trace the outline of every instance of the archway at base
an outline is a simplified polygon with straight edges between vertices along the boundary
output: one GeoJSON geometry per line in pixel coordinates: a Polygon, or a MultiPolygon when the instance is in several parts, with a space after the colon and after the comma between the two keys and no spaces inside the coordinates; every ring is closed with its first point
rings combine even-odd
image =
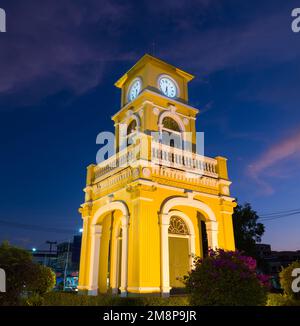
{"type": "Polygon", "coordinates": [[[189,217],[183,213],[179,211],[170,211],[170,219],[168,231],[169,259],[169,270],[170,286],[174,293],[179,292],[184,285],[181,279],[184,277],[191,268],[192,263],[191,258],[194,252],[195,244],[194,230],[192,225],[188,226],[189,222],[189,217]],[[189,229],[192,227],[192,231],[189,229]]]}
{"type": "Polygon", "coordinates": [[[212,248],[218,248],[218,226],[215,215],[211,208],[206,204],[198,200],[185,197],[176,197],[170,199],[165,202],[161,209],[160,219],[161,229],[161,289],[162,295],[169,295],[171,287],[175,285],[178,286],[178,282],[174,280],[174,278],[183,275],[174,275],[177,273],[182,274],[185,268],[187,269],[185,275],[188,271],[192,266],[193,257],[195,254],[195,232],[193,223],[187,215],[178,210],[173,209],[177,207],[183,207],[185,206],[195,208],[195,210],[200,212],[205,218],[209,246],[212,248]],[[169,229],[172,216],[179,217],[184,223],[181,225],[186,225],[186,234],[176,235],[180,240],[170,240],[170,234],[169,229]],[[178,250],[180,246],[180,261],[178,267],[176,262],[179,258],[174,258],[174,251],[178,250]],[[189,267],[186,266],[187,257],[188,255],[189,267]]]}
{"type": "MultiPolygon", "coordinates": [[[[103,206],[96,211],[92,219],[91,230],[91,246],[90,255],[89,278],[89,295],[97,295],[99,287],[99,279],[107,279],[107,269],[100,269],[100,270],[103,275],[99,275],[99,265],[101,247],[109,247],[106,257],[106,259],[110,260],[110,268],[111,274],[110,279],[112,280],[111,285],[112,291],[116,293],[119,289],[123,296],[127,296],[128,252],[128,230],[129,216],[128,209],[125,203],[120,201],[115,201],[103,206]],[[119,216],[117,221],[112,223],[111,246],[109,236],[104,243],[104,237],[102,235],[104,228],[103,222],[105,221],[105,216],[113,212],[118,212],[119,216]],[[122,234],[122,244],[119,243],[121,232],[122,234]]],[[[110,234],[111,230],[105,228],[106,232],[110,234]]]]}

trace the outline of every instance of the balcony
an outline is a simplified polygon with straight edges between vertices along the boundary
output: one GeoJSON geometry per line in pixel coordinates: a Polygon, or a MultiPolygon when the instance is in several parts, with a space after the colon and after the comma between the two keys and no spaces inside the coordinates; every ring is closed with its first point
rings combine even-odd
{"type": "Polygon", "coordinates": [[[187,151],[161,144],[157,142],[153,142],[151,136],[146,136],[140,138],[133,144],[125,148],[97,165],[92,165],[89,167],[87,184],[93,186],[93,190],[96,197],[101,197],[111,193],[121,188],[127,187],[130,183],[140,179],[148,180],[160,184],[188,189],[194,191],[202,191],[210,194],[230,196],[229,188],[230,182],[228,179],[226,158],[221,157],[211,158],[187,151]]]}
{"type": "Polygon", "coordinates": [[[150,141],[144,139],[136,144],[131,145],[94,167],[94,181],[97,182],[130,166],[133,167],[138,165],[143,166],[148,166],[153,168],[162,167],[183,172],[195,177],[204,176],[217,179],[218,177],[218,163],[217,159],[206,157],[198,154],[161,144],[161,143],[150,141]]]}

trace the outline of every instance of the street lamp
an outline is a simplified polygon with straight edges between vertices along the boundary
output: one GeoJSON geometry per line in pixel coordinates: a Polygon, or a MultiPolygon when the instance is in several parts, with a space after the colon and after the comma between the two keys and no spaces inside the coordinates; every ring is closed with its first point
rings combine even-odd
{"type": "Polygon", "coordinates": [[[32,247],[32,252],[36,252],[37,249],[34,247],[33,249],[32,247]]]}

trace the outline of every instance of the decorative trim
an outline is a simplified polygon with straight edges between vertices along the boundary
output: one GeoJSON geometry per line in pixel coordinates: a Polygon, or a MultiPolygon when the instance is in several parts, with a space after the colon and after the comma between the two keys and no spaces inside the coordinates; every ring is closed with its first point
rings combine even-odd
{"type": "MultiPolygon", "coordinates": [[[[158,125],[159,125],[163,126],[162,122],[165,117],[169,117],[176,121],[178,124],[180,128],[180,132],[185,132],[185,127],[181,119],[177,114],[176,112],[167,111],[163,111],[159,116],[158,125]]],[[[161,132],[163,128],[159,128],[161,129],[159,131],[161,132]]]]}
{"type": "MultiPolygon", "coordinates": [[[[184,193],[186,189],[181,188],[183,187],[179,187],[173,186],[160,184],[157,182],[155,182],[147,180],[140,180],[140,183],[144,183],[150,185],[152,185],[158,188],[162,188],[175,191],[178,192],[184,193]]],[[[198,191],[193,191],[194,195],[194,197],[198,195],[204,196],[205,197],[218,199],[222,199],[229,202],[233,202],[235,199],[234,197],[230,197],[221,195],[221,196],[198,191]]]]}
{"type": "Polygon", "coordinates": [[[187,206],[196,208],[200,210],[206,214],[207,215],[207,219],[212,221],[216,221],[216,217],[214,213],[210,207],[206,204],[200,201],[195,199],[191,199],[184,197],[176,197],[169,200],[165,203],[161,209],[161,213],[166,214],[168,214],[171,208],[175,206],[187,206]]]}
{"type": "Polygon", "coordinates": [[[92,220],[92,224],[95,225],[98,221],[99,217],[104,214],[114,210],[120,210],[123,214],[124,215],[129,216],[129,211],[127,206],[124,202],[118,201],[114,201],[101,207],[96,211],[94,215],[92,220]]]}
{"type": "MultiPolygon", "coordinates": [[[[180,106],[187,108],[194,111],[196,115],[197,114],[199,113],[199,110],[196,108],[184,103],[180,102],[175,99],[170,99],[169,97],[169,100],[171,100],[176,103],[180,106]]],[[[114,120],[120,113],[125,111],[128,107],[132,106],[132,102],[130,102],[125,105],[116,113],[112,116],[112,120],[114,120]]],[[[166,99],[166,97],[156,92],[154,92],[148,89],[144,89],[142,93],[144,94],[149,93],[164,99],[166,99]]],[[[149,103],[149,104],[154,105],[154,103],[153,101],[145,100],[142,103],[142,105],[149,103]]],[[[166,110],[166,108],[156,105],[158,107],[164,110],[166,110]]],[[[197,118],[191,117],[188,118],[195,120],[197,118]]],[[[178,115],[185,116],[184,114],[178,113],[178,115]]]]}
{"type": "Polygon", "coordinates": [[[146,176],[144,177],[149,178],[151,175],[151,170],[150,169],[145,167],[145,168],[142,169],[143,176],[146,176]]]}
{"type": "Polygon", "coordinates": [[[181,218],[186,224],[188,228],[189,234],[187,235],[195,235],[195,233],[194,226],[192,222],[188,216],[182,212],[177,210],[173,210],[169,212],[168,215],[170,218],[174,216],[177,216],[181,218]]]}
{"type": "Polygon", "coordinates": [[[147,292],[151,292],[155,291],[159,292],[161,291],[160,287],[129,287],[127,288],[128,292],[133,291],[147,292]]]}
{"type": "Polygon", "coordinates": [[[222,211],[219,213],[224,214],[231,215],[234,213],[226,211],[222,211]]]}
{"type": "Polygon", "coordinates": [[[152,198],[142,197],[138,197],[131,200],[134,201],[141,200],[144,201],[153,202],[153,199],[152,198]]]}
{"type": "Polygon", "coordinates": [[[153,107],[153,109],[152,110],[154,115],[158,116],[160,112],[160,111],[157,107],[153,107]]]}
{"type": "Polygon", "coordinates": [[[126,116],[129,118],[133,115],[133,111],[134,110],[130,109],[126,112],[126,116]]]}

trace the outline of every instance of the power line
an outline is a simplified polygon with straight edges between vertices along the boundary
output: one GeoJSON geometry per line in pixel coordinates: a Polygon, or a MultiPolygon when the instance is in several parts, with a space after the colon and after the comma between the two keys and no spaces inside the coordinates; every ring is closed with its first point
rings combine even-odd
{"type": "Polygon", "coordinates": [[[259,220],[264,222],[267,221],[275,220],[289,217],[293,216],[298,215],[300,214],[300,211],[294,211],[296,212],[292,212],[288,214],[274,215],[269,216],[271,217],[267,217],[259,218],[259,220]]]}
{"type": "Polygon", "coordinates": [[[276,212],[270,213],[260,214],[258,215],[262,218],[265,217],[269,217],[279,215],[283,215],[287,213],[300,212],[300,208],[296,208],[298,209],[286,210],[284,210],[276,212]]]}

